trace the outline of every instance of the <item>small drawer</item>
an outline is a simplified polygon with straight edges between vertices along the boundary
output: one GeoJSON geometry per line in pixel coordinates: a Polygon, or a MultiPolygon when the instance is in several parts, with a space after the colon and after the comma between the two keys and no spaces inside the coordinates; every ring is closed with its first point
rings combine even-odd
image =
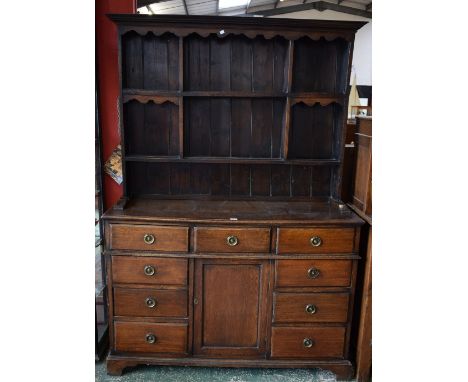
{"type": "Polygon", "coordinates": [[[306,287],[325,286],[346,287],[350,286],[352,266],[352,260],[318,260],[312,259],[308,260],[276,260],[276,287],[306,287]]]}
{"type": "Polygon", "coordinates": [[[116,224],[110,224],[110,236],[109,249],[132,250],[158,251],[165,252],[188,252],[188,227],[157,226],[151,225],[138,225],[116,224]]]}
{"type": "Polygon", "coordinates": [[[146,257],[118,256],[112,256],[112,279],[114,283],[156,284],[183,285],[187,285],[187,259],[164,258],[146,257]]]}
{"type": "Polygon", "coordinates": [[[297,254],[336,253],[350,253],[354,252],[354,228],[309,228],[305,229],[293,228],[278,228],[278,248],[277,252],[280,254],[297,254]]]}
{"type": "Polygon", "coordinates": [[[115,322],[114,326],[115,348],[117,351],[132,352],[158,353],[187,353],[187,336],[188,328],[187,324],[126,322],[115,322]]]}
{"type": "Polygon", "coordinates": [[[325,358],[341,358],[344,356],[345,328],[341,327],[272,327],[271,352],[271,356],[279,358],[312,358],[316,357],[325,358]]]}
{"type": "Polygon", "coordinates": [[[345,293],[274,293],[274,316],[273,321],[276,323],[287,323],[300,322],[309,323],[315,322],[346,323],[348,315],[349,294],[345,293]]]}
{"type": "Polygon", "coordinates": [[[197,227],[195,230],[195,252],[215,252],[219,253],[228,252],[270,253],[270,228],[225,228],[203,227],[197,227]]]}
{"type": "Polygon", "coordinates": [[[169,290],[147,289],[125,288],[114,288],[114,294],[113,298],[114,304],[114,315],[119,316],[152,317],[187,317],[187,290],[169,290]]]}

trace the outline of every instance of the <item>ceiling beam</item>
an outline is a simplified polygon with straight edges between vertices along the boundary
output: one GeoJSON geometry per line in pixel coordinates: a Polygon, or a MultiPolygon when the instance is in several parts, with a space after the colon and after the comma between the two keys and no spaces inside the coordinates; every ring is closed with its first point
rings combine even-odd
{"type": "Polygon", "coordinates": [[[137,8],[145,7],[145,6],[157,3],[167,2],[172,0],[137,0],[137,8]]]}
{"type": "Polygon", "coordinates": [[[329,9],[337,12],[349,14],[363,17],[368,18],[372,18],[372,13],[362,9],[345,6],[338,5],[333,3],[329,3],[324,1],[318,1],[316,2],[308,3],[284,7],[264,10],[258,10],[252,9],[248,14],[253,14],[265,16],[269,16],[285,14],[309,10],[314,10],[323,11],[329,9]]]}
{"type": "MultiPolygon", "coordinates": [[[[248,0],[248,2],[245,10],[245,14],[247,14],[250,6],[251,0],[248,0]]],[[[217,9],[219,6],[219,0],[217,0],[217,9]]]]}
{"type": "Polygon", "coordinates": [[[183,0],[183,4],[185,11],[186,15],[189,15],[188,9],[187,5],[186,0],[183,0]]]}

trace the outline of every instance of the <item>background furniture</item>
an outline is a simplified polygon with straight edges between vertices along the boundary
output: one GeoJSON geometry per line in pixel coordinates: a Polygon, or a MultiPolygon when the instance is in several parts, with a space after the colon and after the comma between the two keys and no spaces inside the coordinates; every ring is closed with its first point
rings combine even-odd
{"type": "Polygon", "coordinates": [[[372,359],[372,350],[371,346],[372,330],[372,117],[357,117],[355,168],[352,200],[349,206],[367,223],[362,230],[361,252],[362,260],[359,266],[357,289],[358,302],[357,307],[358,316],[354,322],[359,323],[357,330],[356,355],[356,378],[358,382],[365,382],[370,380],[372,359]]]}
{"type": "Polygon", "coordinates": [[[115,207],[104,215],[108,274],[111,353],[107,362],[109,374],[120,374],[125,367],[139,364],[268,367],[323,367],[346,379],[354,373],[349,354],[361,220],[340,200],[341,178],[349,77],[354,33],[364,23],[220,17],[207,17],[111,15],[119,29],[121,84],[120,114],[124,184],[124,196],[115,207]]]}

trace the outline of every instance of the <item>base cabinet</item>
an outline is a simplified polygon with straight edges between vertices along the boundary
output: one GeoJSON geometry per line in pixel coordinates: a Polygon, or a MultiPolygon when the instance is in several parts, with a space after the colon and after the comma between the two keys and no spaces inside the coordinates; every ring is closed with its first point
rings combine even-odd
{"type": "Polygon", "coordinates": [[[232,367],[280,367],[323,368],[335,372],[340,379],[350,378],[354,370],[349,358],[349,341],[356,277],[361,220],[353,214],[340,215],[343,221],[329,225],[315,221],[300,226],[264,221],[253,224],[221,224],[186,220],[174,222],[170,230],[167,222],[134,216],[130,220],[119,216],[107,216],[106,232],[107,238],[115,238],[115,231],[120,236],[118,249],[111,247],[106,250],[109,279],[109,309],[111,320],[111,350],[108,360],[108,374],[121,374],[124,368],[141,364],[232,367]],[[175,250],[163,252],[161,248],[170,248],[172,238],[166,232],[184,232],[184,252],[180,251],[182,236],[174,235],[175,250]]]}

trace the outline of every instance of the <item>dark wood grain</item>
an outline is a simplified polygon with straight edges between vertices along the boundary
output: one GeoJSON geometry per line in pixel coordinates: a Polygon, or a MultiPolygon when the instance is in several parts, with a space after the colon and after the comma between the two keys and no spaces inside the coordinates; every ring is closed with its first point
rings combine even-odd
{"type": "MultiPolygon", "coordinates": [[[[140,198],[129,201],[125,210],[111,209],[103,215],[106,220],[111,221],[147,223],[154,223],[169,222],[179,224],[185,222],[211,224],[247,225],[256,224],[271,225],[273,221],[276,224],[297,226],[303,224],[307,226],[318,224],[324,226],[337,225],[362,225],[363,221],[358,217],[345,205],[335,201],[320,199],[313,201],[276,201],[206,200],[174,200],[146,198],[140,198]]],[[[229,183],[229,178],[219,181],[229,183]]],[[[273,166],[272,169],[282,166],[273,166]]]]}
{"type": "Polygon", "coordinates": [[[300,323],[330,322],[345,323],[348,317],[348,310],[349,294],[345,293],[274,293],[274,313],[273,315],[275,323],[300,323]],[[312,314],[306,311],[307,305],[314,305],[314,310],[312,314]]]}
{"type": "Polygon", "coordinates": [[[119,321],[114,323],[116,340],[115,347],[117,351],[125,351],[149,353],[186,354],[187,344],[187,324],[150,323],[140,322],[127,322],[119,321]],[[145,338],[148,333],[156,335],[156,342],[152,344],[147,343],[145,338]]]}
{"type": "Polygon", "coordinates": [[[113,284],[158,284],[183,285],[187,284],[187,259],[161,258],[142,257],[124,256],[114,256],[112,259],[112,276],[113,284]],[[145,274],[144,270],[146,266],[152,266],[155,270],[154,276],[145,274]]]}
{"type": "Polygon", "coordinates": [[[278,232],[278,254],[305,253],[352,253],[354,250],[354,238],[355,232],[353,228],[326,229],[320,228],[280,228],[278,232]],[[321,241],[320,246],[313,246],[310,241],[312,237],[319,237],[321,241]]]}
{"type": "Polygon", "coordinates": [[[233,252],[266,253],[270,252],[270,228],[230,228],[196,227],[194,230],[194,252],[201,252],[228,253],[233,252]],[[237,237],[237,245],[230,246],[226,239],[231,236],[237,237]]]}
{"type": "Polygon", "coordinates": [[[225,261],[221,260],[198,260],[195,267],[196,278],[195,297],[199,300],[195,307],[195,326],[194,353],[214,357],[262,357],[265,352],[265,324],[266,306],[264,302],[267,297],[268,288],[269,268],[268,261],[242,260],[225,261]]]}
{"type": "Polygon", "coordinates": [[[273,327],[272,334],[272,345],[271,354],[272,358],[307,358],[322,357],[338,358],[343,356],[345,328],[341,327],[273,327]],[[304,347],[303,341],[307,338],[313,340],[313,346],[309,348],[304,347]]]}
{"type": "Polygon", "coordinates": [[[355,171],[352,200],[353,205],[367,216],[372,217],[372,120],[370,116],[369,118],[358,118],[355,137],[356,138],[355,171]]]}
{"type": "Polygon", "coordinates": [[[188,227],[170,227],[143,225],[135,225],[117,224],[110,227],[111,233],[109,247],[113,249],[128,249],[152,251],[156,251],[187,252],[188,248],[188,227]],[[155,241],[149,244],[144,241],[144,235],[153,235],[155,241]]]}
{"type": "Polygon", "coordinates": [[[356,380],[359,382],[366,382],[370,381],[372,361],[372,226],[369,227],[367,250],[364,267],[362,286],[362,292],[359,297],[361,298],[358,326],[358,334],[356,346],[356,380]]]}
{"type": "Polygon", "coordinates": [[[188,304],[187,297],[187,290],[180,289],[178,290],[171,290],[131,288],[119,288],[114,288],[114,315],[119,316],[152,317],[186,317],[188,304]],[[146,300],[149,298],[153,299],[156,305],[153,307],[147,305],[146,300]]]}
{"type": "Polygon", "coordinates": [[[109,295],[110,353],[107,366],[109,374],[120,374],[124,368],[140,364],[239,367],[322,367],[337,373],[339,378],[349,379],[354,371],[348,355],[354,305],[361,220],[340,200],[344,131],[354,32],[364,23],[348,22],[164,15],[110,15],[118,25],[121,90],[119,104],[124,181],[122,203],[104,214],[109,295]],[[323,244],[313,248],[309,241],[312,235],[320,236],[323,244]],[[303,346],[304,336],[310,336],[315,344],[308,349],[303,346]],[[155,235],[155,243],[146,244],[143,239],[145,234],[155,235]],[[149,332],[158,338],[153,345],[144,340],[149,332]],[[227,236],[236,236],[237,244],[228,246],[227,236]],[[148,296],[157,300],[155,308],[147,305],[148,296]],[[307,304],[316,305],[313,314],[304,310],[307,304]],[[315,268],[320,272],[314,279],[308,269],[315,268]],[[144,273],[147,266],[155,268],[154,275],[144,273]]]}
{"type": "Polygon", "coordinates": [[[291,287],[326,286],[340,286],[345,287],[350,286],[351,278],[351,272],[352,260],[278,260],[276,263],[276,287],[291,287]],[[315,278],[309,278],[308,270],[313,268],[319,270],[319,276],[315,278]]]}

